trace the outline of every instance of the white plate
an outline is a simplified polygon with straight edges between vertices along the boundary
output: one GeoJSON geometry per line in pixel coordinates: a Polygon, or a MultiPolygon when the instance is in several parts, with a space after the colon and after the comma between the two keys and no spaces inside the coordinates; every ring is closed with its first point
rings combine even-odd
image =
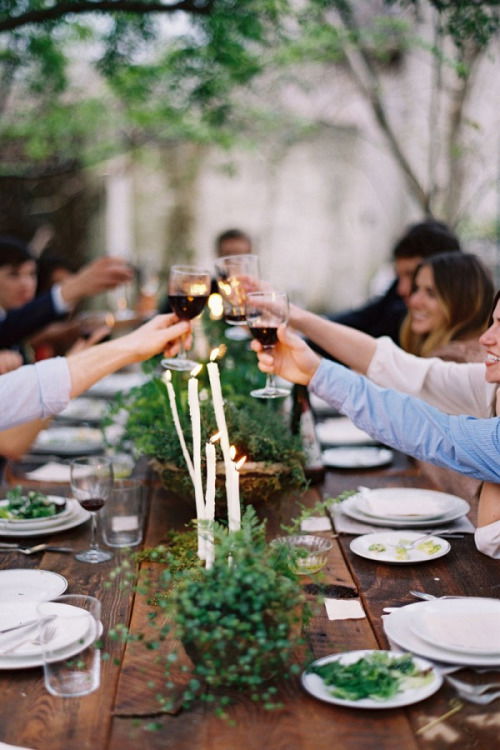
{"type": "Polygon", "coordinates": [[[66,408],[55,417],[59,420],[80,420],[90,422],[100,422],[106,413],[108,406],[106,401],[95,398],[80,397],[71,400],[66,408]]]}
{"type": "MultiPolygon", "coordinates": [[[[53,499],[54,501],[65,500],[66,502],[66,507],[60,512],[52,516],[30,519],[14,519],[0,518],[0,529],[5,527],[10,528],[28,529],[34,527],[38,528],[40,526],[46,527],[67,519],[71,514],[71,509],[67,503],[66,498],[60,496],[46,495],[49,500],[53,499]]],[[[6,506],[10,501],[6,499],[0,501],[0,507],[6,506]]],[[[29,492],[28,488],[25,493],[29,492]]]]}
{"type": "Polygon", "coordinates": [[[54,523],[48,527],[45,525],[27,528],[10,528],[0,527],[0,537],[24,537],[37,536],[58,533],[75,527],[87,521],[90,517],[90,513],[82,508],[77,501],[73,499],[68,499],[68,505],[71,513],[58,523],[54,523]]]}
{"type": "Polygon", "coordinates": [[[425,490],[418,488],[390,487],[375,489],[365,489],[358,494],[354,503],[358,510],[371,518],[378,518],[384,520],[405,521],[406,519],[413,520],[432,520],[443,516],[453,511],[456,506],[456,496],[433,490],[425,490]]]}
{"type": "Polygon", "coordinates": [[[373,444],[379,442],[366,433],[358,428],[346,417],[339,417],[335,418],[331,418],[316,424],[316,431],[318,439],[323,445],[354,445],[373,444]]]}
{"type": "Polygon", "coordinates": [[[451,549],[449,542],[439,537],[435,536],[425,538],[424,543],[429,542],[441,546],[438,551],[430,555],[423,551],[416,549],[407,550],[408,559],[401,560],[397,559],[395,547],[403,541],[410,542],[422,537],[421,532],[409,531],[397,531],[379,532],[357,536],[350,544],[350,549],[356,554],[366,559],[393,564],[414,564],[436,559],[446,555],[451,549]],[[378,552],[369,548],[375,544],[381,544],[387,548],[384,552],[378,552]]]}
{"type": "Polygon", "coordinates": [[[431,645],[413,633],[411,629],[414,618],[419,609],[428,602],[420,602],[398,608],[390,614],[383,617],[383,627],[388,638],[396,645],[419,656],[443,663],[470,666],[500,667],[500,655],[488,656],[473,654],[460,654],[455,651],[450,651],[440,646],[431,645]]]}
{"type": "MultiPolygon", "coordinates": [[[[454,498],[454,510],[439,517],[434,519],[410,518],[403,518],[400,520],[390,520],[386,518],[378,518],[362,512],[359,508],[359,495],[353,495],[342,502],[341,508],[343,513],[352,518],[372,525],[406,529],[411,527],[416,528],[429,527],[447,524],[466,515],[470,509],[469,504],[461,498],[450,495],[447,495],[448,498],[454,498]]],[[[418,490],[422,493],[431,492],[427,490],[418,490]]],[[[397,490],[403,490],[406,488],[393,488],[397,490]]]]}
{"type": "Polygon", "coordinates": [[[34,602],[50,600],[62,594],[68,586],[67,580],[60,574],[45,570],[33,569],[11,569],[0,571],[0,602],[24,602],[29,601],[34,602]]]}
{"type": "MultiPolygon", "coordinates": [[[[50,602],[47,606],[47,615],[56,616],[52,624],[55,631],[50,643],[51,650],[59,651],[85,639],[94,621],[90,614],[78,607],[56,602],[50,602]],[[58,615],[64,616],[64,620],[58,618],[58,615]]],[[[39,634],[38,626],[11,633],[0,634],[0,658],[15,661],[29,657],[42,659],[42,647],[36,640],[39,634]],[[21,641],[32,638],[7,655],[1,652],[21,641]]],[[[32,602],[5,604],[0,615],[0,629],[14,626],[37,619],[37,606],[32,602]]]]}
{"type": "Polygon", "coordinates": [[[29,450],[33,453],[44,454],[77,455],[96,452],[100,451],[103,447],[103,436],[101,431],[95,428],[83,427],[53,427],[39,433],[37,438],[29,450]]]}
{"type": "MultiPolygon", "coordinates": [[[[420,669],[431,669],[433,673],[433,680],[428,684],[422,687],[404,690],[398,693],[392,698],[382,701],[369,698],[352,701],[334,697],[330,691],[330,687],[325,684],[319,675],[303,672],[301,682],[306,691],[318,699],[334,704],[349,707],[367,709],[383,709],[394,708],[409,705],[423,700],[433,694],[441,687],[443,679],[439,672],[428,662],[418,657],[414,657],[414,662],[420,669]]],[[[331,655],[316,660],[313,664],[320,665],[335,661],[340,661],[346,664],[352,663],[369,654],[374,653],[374,650],[361,650],[331,655]]],[[[388,651],[394,658],[401,657],[400,653],[388,651]]]]}
{"type": "Polygon", "coordinates": [[[391,463],[394,455],[392,450],[385,448],[379,448],[375,446],[360,446],[358,447],[342,447],[328,448],[322,452],[322,456],[323,462],[327,467],[349,469],[358,468],[362,469],[367,468],[375,468],[385,466],[391,463]]]}
{"type": "Polygon", "coordinates": [[[121,391],[127,391],[134,387],[140,386],[149,380],[148,376],[142,373],[115,373],[104,378],[93,385],[86,393],[94,395],[92,396],[110,397],[121,391]]]}
{"type": "Polygon", "coordinates": [[[500,600],[487,598],[471,597],[466,598],[429,601],[417,611],[411,626],[412,632],[430,644],[463,654],[493,655],[500,656],[500,600]]]}
{"type": "MultiPolygon", "coordinates": [[[[35,655],[19,655],[15,658],[11,655],[0,655],[0,670],[17,670],[43,666],[43,658],[40,653],[35,655]]],[[[60,649],[57,654],[57,659],[62,660],[70,657],[82,651],[94,641],[95,637],[95,628],[90,626],[83,638],[76,641],[72,641],[69,645],[60,649]]],[[[98,623],[98,637],[103,633],[102,623],[98,623]]]]}

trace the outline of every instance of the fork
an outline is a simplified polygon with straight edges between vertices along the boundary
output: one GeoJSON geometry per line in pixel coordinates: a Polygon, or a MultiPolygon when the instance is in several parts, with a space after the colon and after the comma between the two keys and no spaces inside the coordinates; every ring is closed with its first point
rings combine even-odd
{"type": "MultiPolygon", "coordinates": [[[[43,645],[39,635],[34,638],[25,638],[17,642],[8,648],[1,651],[1,655],[9,654],[14,652],[20,647],[28,643],[32,643],[34,645],[43,645]]],[[[52,640],[56,632],[56,628],[55,624],[48,624],[45,630],[44,635],[45,635],[44,642],[45,644],[52,640]]]]}
{"type": "Polygon", "coordinates": [[[21,547],[16,545],[0,547],[0,552],[17,552],[26,555],[31,555],[42,551],[57,552],[70,553],[74,551],[73,548],[67,547],[52,546],[47,544],[39,544],[32,547],[21,547]]]}
{"type": "Polygon", "coordinates": [[[500,682],[489,683],[480,685],[476,685],[448,676],[444,676],[447,682],[458,691],[469,694],[470,695],[479,696],[494,688],[500,688],[500,682]]]}

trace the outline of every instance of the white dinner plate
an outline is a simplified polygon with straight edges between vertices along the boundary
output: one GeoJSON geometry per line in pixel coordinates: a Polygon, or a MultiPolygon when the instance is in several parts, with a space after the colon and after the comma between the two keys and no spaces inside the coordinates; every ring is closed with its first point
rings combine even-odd
{"type": "Polygon", "coordinates": [[[462,654],[495,655],[500,658],[500,600],[487,598],[471,597],[455,599],[444,599],[425,602],[425,606],[418,609],[411,624],[411,631],[429,644],[462,654]]]}
{"type": "Polygon", "coordinates": [[[433,544],[440,548],[431,554],[418,548],[418,542],[415,548],[406,551],[407,559],[397,559],[396,546],[402,543],[410,543],[422,537],[422,532],[408,531],[396,531],[378,532],[359,536],[351,541],[350,548],[354,553],[366,559],[393,564],[412,564],[426,562],[439,558],[447,554],[451,548],[449,542],[437,536],[427,537],[422,540],[422,544],[433,544]],[[374,545],[379,545],[385,549],[378,550],[370,549],[374,545]]]}
{"type": "Polygon", "coordinates": [[[27,537],[44,535],[57,533],[71,529],[87,521],[90,517],[90,513],[81,507],[79,503],[73,499],[68,499],[69,514],[59,522],[49,526],[42,524],[26,528],[0,526],[0,537],[27,537]]]}
{"type": "MultiPolygon", "coordinates": [[[[47,498],[56,502],[63,500],[65,501],[65,508],[55,515],[38,518],[22,519],[16,519],[0,518],[0,530],[3,528],[16,528],[20,530],[43,527],[48,527],[52,525],[57,524],[71,516],[71,506],[68,506],[66,498],[59,496],[47,495],[47,498]]],[[[6,499],[0,501],[0,507],[6,506],[10,501],[6,499]]],[[[26,492],[30,492],[27,488],[26,492]]]]}
{"type": "Polygon", "coordinates": [[[73,455],[80,455],[97,452],[103,449],[103,436],[101,430],[88,427],[52,427],[40,432],[30,449],[31,453],[40,454],[73,455]]]}
{"type": "MultiPolygon", "coordinates": [[[[420,669],[428,669],[432,671],[433,678],[430,683],[421,687],[403,690],[387,700],[378,700],[367,698],[354,701],[342,699],[331,694],[331,686],[327,686],[319,675],[303,672],[301,680],[305,690],[318,699],[334,704],[349,707],[365,709],[389,709],[409,705],[423,700],[433,694],[441,687],[443,678],[433,665],[427,661],[418,657],[413,657],[414,662],[420,669]]],[[[313,664],[320,665],[335,661],[340,661],[346,664],[354,662],[369,654],[374,653],[374,650],[361,650],[326,656],[316,660],[313,664]]],[[[396,658],[401,657],[401,653],[388,651],[387,653],[396,658]]]]}
{"type": "Polygon", "coordinates": [[[401,607],[382,617],[384,630],[388,638],[396,645],[407,651],[432,660],[448,664],[455,664],[471,666],[500,667],[500,655],[493,655],[465,654],[445,649],[441,646],[435,646],[423,640],[412,631],[413,621],[420,607],[428,602],[420,602],[401,607]]]}
{"type": "Polygon", "coordinates": [[[316,423],[316,431],[318,439],[323,445],[354,445],[373,444],[379,442],[357,427],[346,417],[335,417],[316,423]]]}
{"type": "Polygon", "coordinates": [[[108,405],[106,401],[97,398],[79,397],[71,400],[65,409],[56,416],[57,420],[67,421],[72,420],[79,420],[89,422],[94,422],[99,423],[107,413],[108,405]]]}
{"type": "MultiPolygon", "coordinates": [[[[90,614],[81,608],[57,602],[48,602],[47,607],[47,616],[56,616],[51,625],[54,629],[50,644],[51,651],[67,650],[71,646],[85,639],[94,622],[90,614]],[[60,619],[57,615],[64,616],[64,620],[60,619]]],[[[42,659],[42,648],[38,640],[38,627],[35,626],[4,634],[0,634],[0,658],[14,662],[26,658],[42,659]],[[8,653],[2,653],[21,641],[27,641],[8,653]]],[[[0,629],[11,627],[37,619],[37,604],[32,602],[5,604],[0,615],[0,629]]]]}
{"type": "Polygon", "coordinates": [[[115,373],[104,378],[93,385],[87,392],[93,396],[98,396],[107,398],[113,396],[117,393],[123,391],[127,391],[134,387],[140,386],[149,380],[149,376],[142,373],[115,373]]]}
{"type": "MultiPolygon", "coordinates": [[[[395,528],[416,528],[429,527],[446,524],[464,516],[469,512],[470,508],[469,504],[461,498],[447,494],[445,498],[453,498],[453,509],[446,513],[438,517],[430,518],[402,517],[401,519],[391,518],[392,519],[371,516],[363,512],[360,508],[360,500],[361,496],[360,493],[348,498],[342,502],[341,508],[343,513],[350,517],[362,522],[377,526],[389,526],[395,528]]],[[[422,498],[427,493],[431,492],[438,495],[446,494],[428,490],[414,490],[415,492],[422,493],[422,498]]],[[[400,494],[406,491],[406,488],[387,488],[396,490],[400,494]]]]}
{"type": "Polygon", "coordinates": [[[360,469],[377,468],[386,466],[392,462],[394,454],[392,450],[385,448],[381,448],[374,446],[357,446],[355,447],[340,447],[328,448],[322,452],[322,457],[324,465],[331,468],[352,469],[360,469]]]}
{"type": "Polygon", "coordinates": [[[384,520],[405,521],[406,519],[413,520],[431,520],[442,517],[455,510],[457,497],[443,492],[418,488],[390,487],[386,488],[372,489],[364,488],[357,494],[354,503],[358,510],[371,518],[378,518],[384,520]]]}
{"type": "Polygon", "coordinates": [[[61,575],[51,571],[36,569],[9,569],[0,571],[0,600],[3,609],[3,604],[9,602],[15,602],[19,603],[28,601],[33,602],[50,600],[62,594],[68,586],[67,580],[61,575]]]}

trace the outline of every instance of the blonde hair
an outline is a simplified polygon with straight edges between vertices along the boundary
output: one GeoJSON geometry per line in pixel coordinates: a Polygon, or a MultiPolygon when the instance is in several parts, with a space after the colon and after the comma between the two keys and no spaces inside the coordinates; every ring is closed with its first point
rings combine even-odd
{"type": "Polygon", "coordinates": [[[451,252],[433,256],[421,263],[415,271],[414,280],[422,267],[429,267],[432,271],[437,297],[444,311],[444,322],[438,329],[427,334],[415,334],[411,329],[411,312],[406,315],[400,330],[400,346],[410,353],[425,357],[430,355],[434,350],[453,341],[470,339],[479,336],[487,326],[493,299],[493,285],[489,272],[475,255],[451,252]]]}

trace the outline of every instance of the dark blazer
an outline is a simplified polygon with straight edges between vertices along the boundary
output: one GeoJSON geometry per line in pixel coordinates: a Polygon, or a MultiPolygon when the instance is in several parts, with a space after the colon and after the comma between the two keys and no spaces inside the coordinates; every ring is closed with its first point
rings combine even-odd
{"type": "Polygon", "coordinates": [[[19,344],[25,337],[29,336],[50,323],[64,317],[55,308],[51,292],[49,291],[33,299],[32,301],[21,307],[13,309],[7,312],[4,318],[0,319],[0,349],[12,347],[19,344]]]}

